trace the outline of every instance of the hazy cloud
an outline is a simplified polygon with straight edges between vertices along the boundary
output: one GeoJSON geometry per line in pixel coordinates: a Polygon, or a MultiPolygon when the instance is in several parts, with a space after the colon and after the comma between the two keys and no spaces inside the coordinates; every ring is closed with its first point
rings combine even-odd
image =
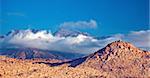
{"type": "Polygon", "coordinates": [[[87,28],[92,29],[97,27],[97,22],[94,20],[91,20],[87,21],[83,21],[69,22],[65,22],[61,24],[60,23],[60,28],[74,29],[86,29],[87,28]]]}
{"type": "Polygon", "coordinates": [[[27,30],[20,30],[16,32],[17,31],[12,31],[8,36],[4,36],[6,37],[0,39],[1,48],[5,47],[10,48],[20,48],[24,47],[31,48],[36,48],[41,49],[52,50],[66,52],[74,52],[88,54],[88,53],[92,53],[102,48],[108,44],[109,43],[118,40],[122,40],[130,42],[134,44],[138,47],[147,48],[145,49],[150,49],[149,42],[150,42],[149,33],[150,35],[150,30],[141,31],[137,31],[131,32],[130,33],[125,35],[123,34],[117,34],[103,38],[96,39],[96,38],[89,36],[88,36],[81,34],[77,35],[79,36],[73,37],[69,37],[71,36],[65,37],[54,36],[51,32],[45,30],[37,31],[29,30],[29,29],[27,30]]]}
{"type": "Polygon", "coordinates": [[[106,38],[108,39],[99,40],[89,36],[87,36],[80,34],[78,36],[74,37],[60,37],[52,35],[52,33],[45,30],[37,31],[39,32],[34,32],[31,30],[21,30],[19,31],[13,31],[7,36],[5,36],[5,38],[0,39],[0,43],[3,44],[1,47],[14,48],[20,48],[24,47],[31,48],[35,48],[51,50],[67,52],[76,52],[83,53],[87,54],[85,53],[90,53],[96,51],[101,48],[109,42],[114,41],[115,41],[117,37],[115,38],[116,37],[106,38]]]}
{"type": "Polygon", "coordinates": [[[128,34],[123,36],[123,40],[125,40],[131,42],[138,47],[140,47],[144,49],[150,50],[150,30],[143,30],[139,31],[133,31],[128,34]]]}

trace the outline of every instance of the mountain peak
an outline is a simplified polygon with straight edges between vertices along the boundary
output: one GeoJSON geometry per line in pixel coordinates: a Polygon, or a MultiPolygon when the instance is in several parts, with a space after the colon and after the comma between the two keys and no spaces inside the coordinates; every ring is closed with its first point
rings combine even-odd
{"type": "Polygon", "coordinates": [[[55,36],[64,37],[69,37],[67,36],[75,37],[79,35],[79,34],[86,35],[86,36],[89,35],[89,34],[85,32],[81,32],[76,30],[73,30],[65,29],[62,28],[60,29],[54,33],[55,36]]]}
{"type": "Polygon", "coordinates": [[[135,46],[128,42],[124,42],[124,41],[119,40],[114,42],[113,42],[107,45],[106,47],[115,48],[113,49],[119,48],[123,49],[124,48],[128,48],[129,49],[134,48],[135,49],[136,48],[137,49],[135,46]]]}
{"type": "Polygon", "coordinates": [[[99,61],[98,60],[104,63],[105,63],[111,60],[111,61],[115,60],[130,61],[131,59],[140,58],[145,58],[149,57],[150,53],[150,52],[146,51],[144,51],[136,47],[130,43],[129,42],[119,41],[121,40],[117,41],[116,41],[109,44],[105,47],[92,54],[87,57],[89,61],[90,60],[95,60],[99,61]]]}
{"type": "Polygon", "coordinates": [[[143,52],[145,51],[141,50],[130,43],[129,42],[119,41],[121,40],[117,41],[116,41],[109,44],[107,46],[100,50],[94,53],[100,55],[100,57],[104,57],[102,56],[107,57],[105,56],[110,57],[111,56],[112,57],[116,57],[117,55],[117,57],[121,56],[125,56],[125,55],[129,56],[133,54],[134,55],[139,55],[143,54],[143,52]]]}

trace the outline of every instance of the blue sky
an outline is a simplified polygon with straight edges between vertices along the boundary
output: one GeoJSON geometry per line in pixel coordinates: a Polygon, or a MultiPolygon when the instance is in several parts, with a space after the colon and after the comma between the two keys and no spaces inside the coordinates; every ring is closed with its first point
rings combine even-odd
{"type": "Polygon", "coordinates": [[[1,6],[0,23],[0,35],[5,34],[9,31],[13,29],[25,29],[30,28],[39,29],[43,29],[55,31],[59,28],[59,25],[65,22],[76,21],[84,21],[95,20],[97,23],[97,27],[94,29],[87,29],[83,30],[85,31],[92,34],[97,36],[108,35],[119,33],[127,34],[130,31],[146,30],[148,29],[149,15],[148,17],[149,11],[149,0],[0,0],[1,6]]]}

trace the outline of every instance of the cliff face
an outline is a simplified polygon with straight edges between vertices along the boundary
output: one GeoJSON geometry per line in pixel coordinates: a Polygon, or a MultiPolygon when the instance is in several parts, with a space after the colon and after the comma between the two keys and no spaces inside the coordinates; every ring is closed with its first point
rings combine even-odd
{"type": "Polygon", "coordinates": [[[101,78],[99,77],[106,78],[121,78],[130,77],[145,78],[149,78],[150,76],[150,52],[141,50],[141,49],[136,48],[136,47],[129,43],[120,41],[116,41],[107,45],[107,46],[100,50],[94,53],[87,56],[70,61],[64,61],[66,62],[51,60],[44,61],[42,60],[23,60],[0,57],[0,77],[7,77],[7,78],[11,77],[17,78],[15,77],[20,77],[24,78],[29,77],[38,78],[36,77],[45,78],[101,78]]]}

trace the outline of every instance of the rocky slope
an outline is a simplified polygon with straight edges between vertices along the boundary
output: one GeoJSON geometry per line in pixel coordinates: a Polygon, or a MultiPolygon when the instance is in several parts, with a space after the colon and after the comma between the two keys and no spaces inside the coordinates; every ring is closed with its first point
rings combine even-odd
{"type": "Polygon", "coordinates": [[[23,60],[8,58],[4,57],[0,57],[0,77],[5,78],[124,78],[128,77],[135,78],[149,78],[150,76],[150,52],[141,50],[135,47],[131,44],[126,42],[118,41],[111,43],[102,49],[94,53],[84,57],[70,61],[65,61],[65,62],[53,60],[54,61],[50,60],[23,60]]]}
{"type": "MultiPolygon", "coordinates": [[[[87,67],[81,68],[77,67],[79,68],[68,67],[65,64],[61,66],[55,67],[51,67],[45,64],[37,64],[32,62],[38,61],[36,60],[32,61],[28,60],[23,60],[15,59],[4,57],[1,56],[0,59],[0,78],[81,78],[98,77],[101,73],[99,71],[92,68],[87,67]]],[[[39,61],[41,61],[41,60],[37,60],[39,61]]]]}
{"type": "Polygon", "coordinates": [[[107,74],[108,76],[120,78],[125,77],[142,77],[146,78],[150,77],[150,52],[141,50],[132,45],[132,44],[125,42],[119,41],[117,41],[109,44],[104,48],[96,52],[95,53],[90,55],[83,58],[78,59],[69,62],[70,66],[75,67],[88,67],[96,69],[102,72],[108,73],[107,74]]]}

